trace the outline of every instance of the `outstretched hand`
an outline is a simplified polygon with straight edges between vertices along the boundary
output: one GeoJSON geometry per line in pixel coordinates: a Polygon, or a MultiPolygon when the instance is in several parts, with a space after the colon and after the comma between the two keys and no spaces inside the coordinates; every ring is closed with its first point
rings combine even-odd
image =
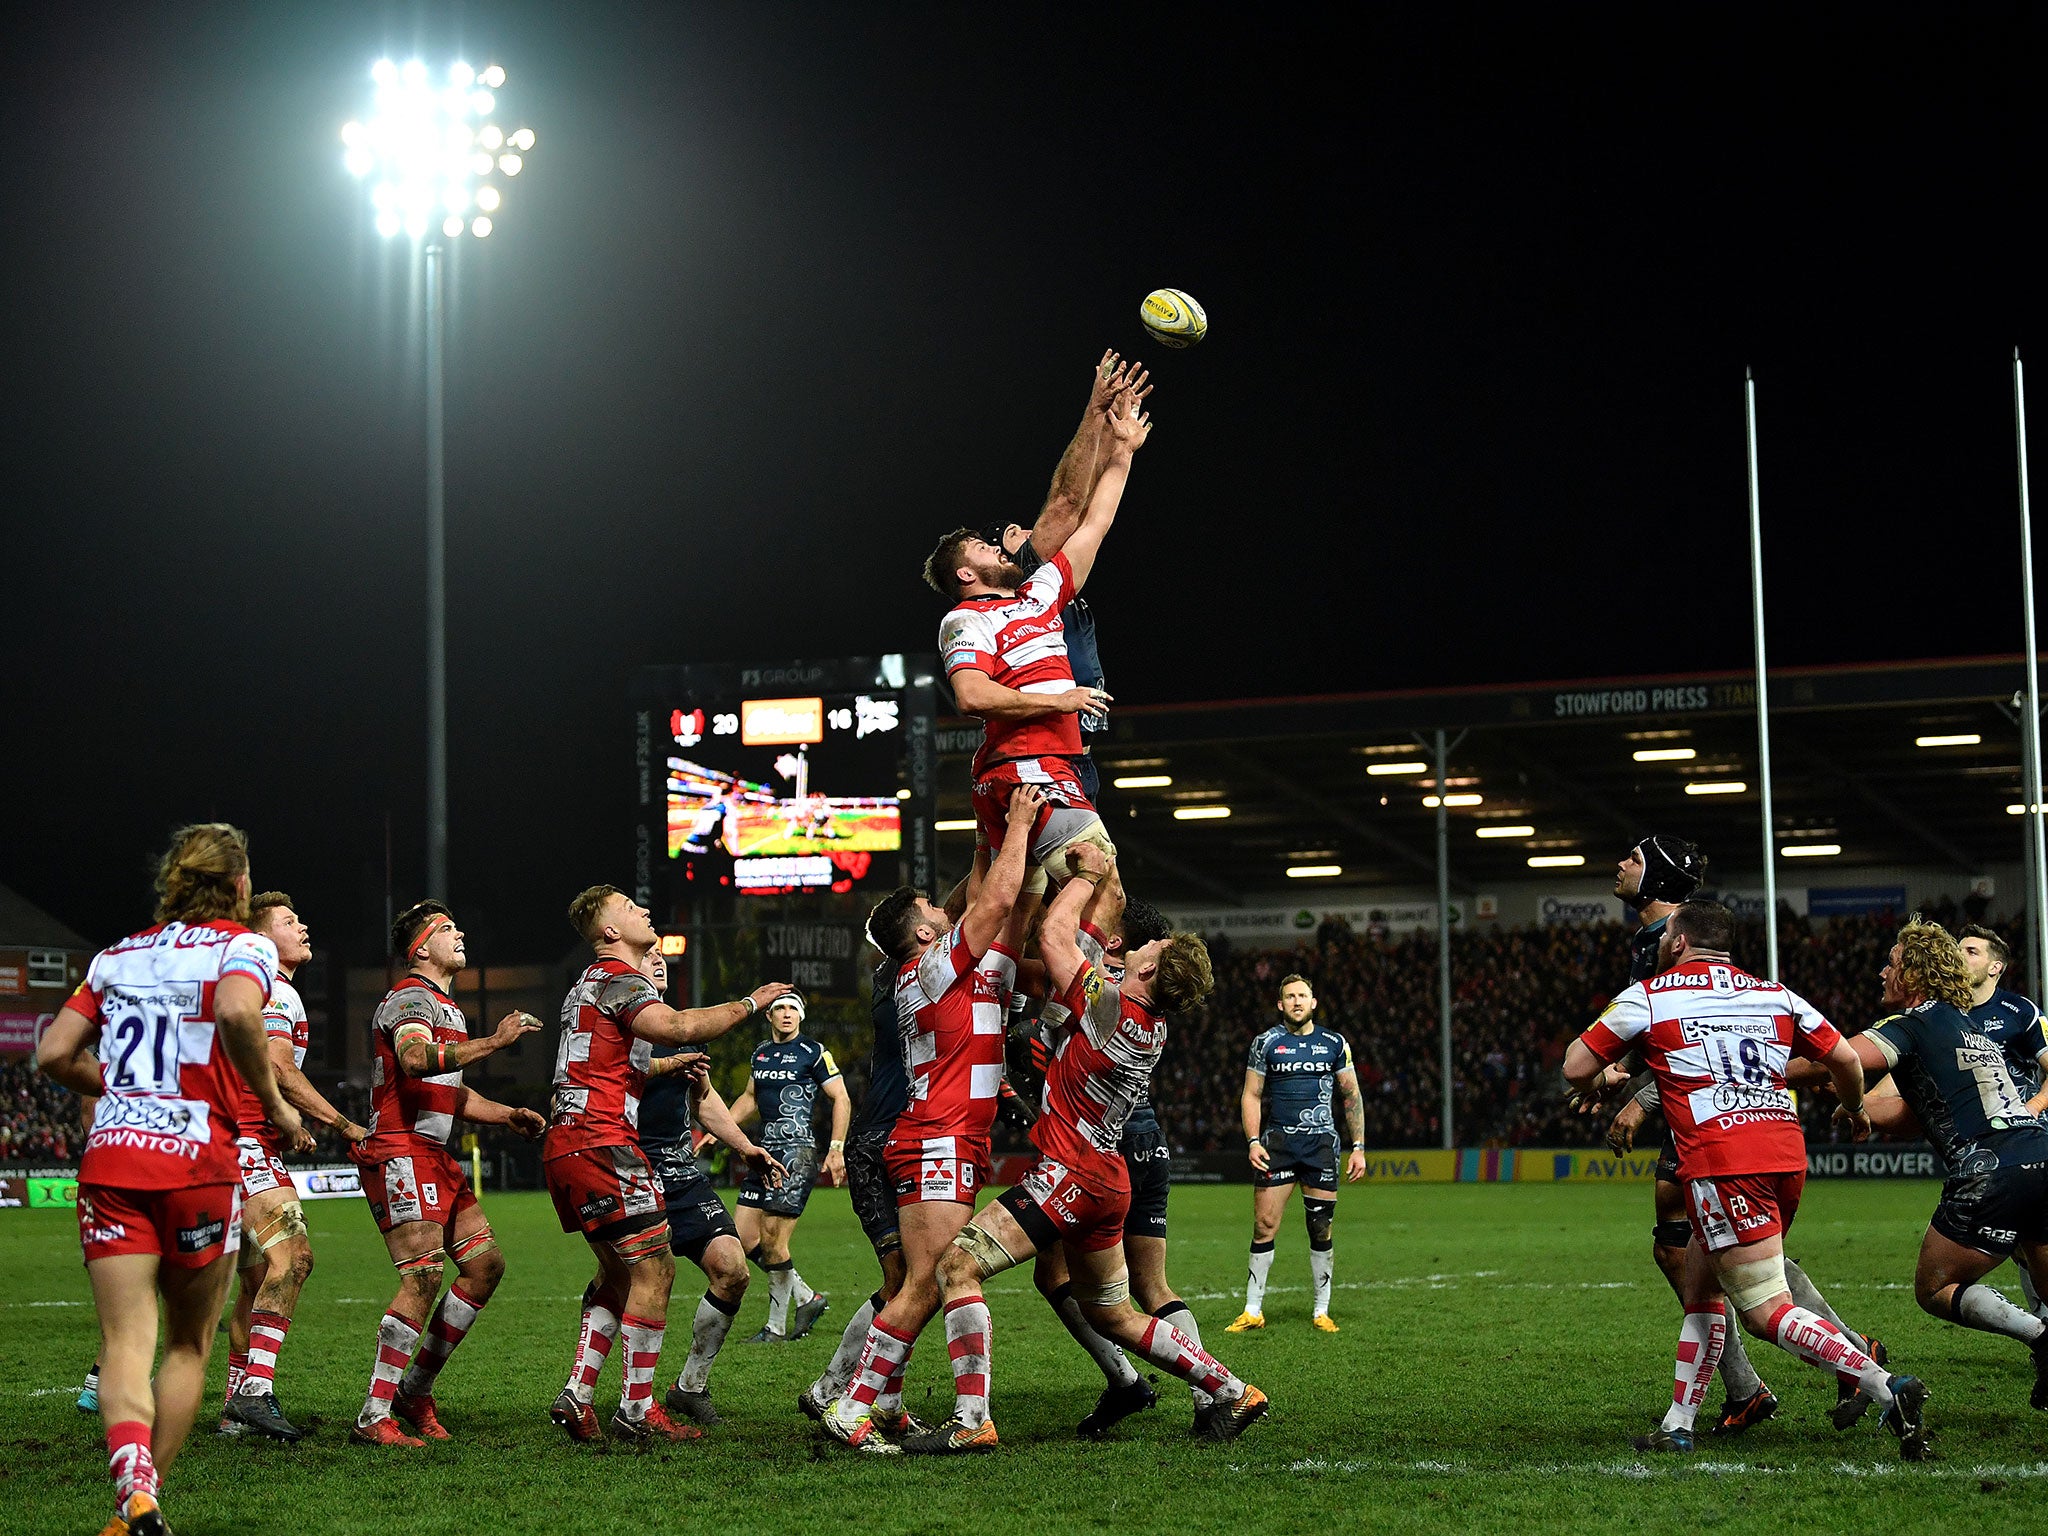
{"type": "Polygon", "coordinates": [[[1149,436],[1152,424],[1149,414],[1142,409],[1142,395],[1127,389],[1116,397],[1108,416],[1108,428],[1113,441],[1114,451],[1127,457],[1141,447],[1149,436]]]}

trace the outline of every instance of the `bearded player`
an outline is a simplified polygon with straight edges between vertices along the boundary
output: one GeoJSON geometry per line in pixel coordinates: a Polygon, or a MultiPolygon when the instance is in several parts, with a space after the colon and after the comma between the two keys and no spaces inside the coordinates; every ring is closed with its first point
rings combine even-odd
{"type": "Polygon", "coordinates": [[[646,971],[648,953],[660,942],[646,911],[613,886],[598,884],[580,893],[569,906],[569,921],[598,956],[565,998],[543,1170],[563,1231],[583,1233],[597,1260],[603,1280],[585,1313],[584,1357],[574,1388],[577,1438],[589,1438],[590,1393],[613,1338],[624,1338],[624,1395],[610,1426],[613,1437],[635,1443],[702,1438],[697,1424],[676,1424],[654,1400],[652,1386],[662,1346],[674,1271],[665,1193],[637,1139],[639,1109],[654,1045],[680,1046],[716,1039],[787,991],[786,983],[769,983],[742,999],[708,1008],[677,1011],[662,1002],[646,971]]]}
{"type": "Polygon", "coordinates": [[[992,1373],[990,1321],[982,1281],[1058,1244],[1064,1252],[1075,1298],[1093,1329],[1209,1394],[1213,1400],[1193,1431],[1205,1439],[1232,1440],[1267,1410],[1266,1396],[1222,1366],[1176,1328],[1133,1308],[1122,1234],[1130,1200],[1129,1176],[1118,1150],[1125,1122],[1163,1051],[1169,1015],[1197,1005],[1214,985],[1206,947],[1193,933],[1152,940],[1128,955],[1121,983],[1113,982],[1082,952],[1077,939],[1085,908],[1098,932],[1116,924],[1108,862],[1093,844],[1074,849],[1074,876],[1054,899],[1039,937],[1049,987],[1065,1009],[1048,1066],[1042,1112],[1030,1132],[1041,1157],[1018,1185],[980,1209],[939,1260],[956,1394],[955,1412],[944,1424],[904,1442],[905,1453],[946,1454],[992,1450],[999,1441],[989,1408],[992,1373]]]}
{"type": "MultiPolygon", "coordinates": [[[[275,1369],[302,1288],[314,1264],[304,1213],[282,1158],[283,1141],[245,1085],[238,1143],[242,1190],[239,1292],[228,1319],[229,1363],[220,1434],[256,1432],[290,1442],[301,1434],[284,1416],[275,1397],[275,1369]]],[[[309,934],[288,894],[271,890],[250,898],[249,928],[274,943],[279,956],[278,977],[263,1011],[265,1043],[280,1090],[306,1121],[332,1127],[353,1145],[369,1135],[322,1096],[302,1071],[310,1036],[305,1007],[290,978],[312,957],[309,934]]]]}
{"type": "Polygon", "coordinates": [[[1796,1213],[1806,1174],[1805,1138],[1785,1078],[1793,1056],[1822,1062],[1841,1099],[1837,1114],[1861,1139],[1870,1133],[1859,1054],[1805,999],[1776,983],[1749,976],[1731,963],[1734,916],[1721,904],[1695,900],[1670,913],[1660,942],[1660,974],[1626,988],[1567,1052],[1563,1075],[1582,1094],[1634,1046],[1641,1047],[1662,1091],[1660,1103],[1675,1139],[1691,1224],[1672,1404],[1657,1429],[1633,1442],[1638,1451],[1689,1453],[1694,1447],[1694,1423],[1726,1339],[1728,1302],[1749,1331],[1816,1367],[1850,1379],[1882,1412],[1908,1460],[1926,1456],[1925,1386],[1913,1377],[1891,1375],[1837,1324],[1796,1302],[1787,1285],[1782,1241],[1796,1213]]]}
{"type": "Polygon", "coordinates": [[[955,604],[939,626],[939,649],[960,711],[984,719],[984,738],[973,763],[973,802],[979,832],[990,848],[1001,848],[1012,791],[1021,784],[1036,788],[1045,805],[1028,833],[1034,867],[1026,892],[1035,899],[1048,880],[1066,878],[1065,850],[1079,840],[1095,841],[1113,856],[1113,847],[1075,766],[1083,751],[1077,715],[1102,713],[1109,699],[1102,690],[1076,687],[1065,643],[1063,612],[1085,583],[1122,497],[1133,456],[1149,435],[1150,423],[1137,394],[1127,387],[1114,398],[1104,421],[1109,450],[1080,522],[1058,551],[1028,578],[1001,549],[970,529],[957,529],[943,537],[925,562],[925,581],[955,604]]]}
{"type": "Polygon", "coordinates": [[[457,1119],[508,1126],[529,1140],[543,1135],[547,1123],[536,1111],[499,1104],[463,1086],[463,1069],[539,1029],[538,1021],[520,1011],[507,1014],[492,1035],[474,1041],[448,988],[467,963],[464,936],[445,905],[428,899],[409,908],[393,922],[392,949],[410,968],[373,1014],[372,1116],[369,1136],[350,1150],[362,1168],[362,1187],[399,1277],[399,1291],[380,1322],[370,1388],[349,1438],[366,1444],[417,1447],[426,1439],[449,1439],[432,1392],[440,1370],[476,1322],[504,1275],[504,1260],[465,1171],[446,1148],[457,1119]],[[451,1259],[457,1275],[444,1294],[440,1286],[451,1259]],[[408,1435],[393,1412],[417,1433],[408,1435]]]}
{"type": "Polygon", "coordinates": [[[848,1387],[820,1421],[831,1437],[869,1454],[899,1454],[900,1448],[881,1434],[875,1404],[886,1395],[898,1396],[915,1338],[940,1307],[936,1267],[947,1246],[965,1226],[978,1190],[986,1186],[991,1166],[990,1134],[1003,1075],[1006,1010],[1026,924],[1021,895],[1030,830],[1045,805],[1035,790],[1020,787],[1012,792],[1005,844],[971,888],[963,915],[954,923],[922,893],[905,886],[882,900],[870,915],[867,932],[898,966],[894,988],[898,1023],[911,1082],[910,1100],[883,1151],[897,1204],[905,1277],[903,1286],[874,1319],[848,1387]]]}
{"type": "Polygon", "coordinates": [[[116,1501],[111,1536],[168,1536],[159,1500],[160,1480],[182,1449],[204,1395],[206,1365],[239,1239],[236,1153],[237,1093],[228,1080],[239,1072],[291,1151],[310,1151],[313,1141],[278,1088],[263,1043],[262,1008],[274,985],[277,957],[271,942],[244,927],[250,888],[246,839],[238,829],[218,823],[181,828],[158,869],[156,923],[100,952],[36,1045],[37,1066],[55,1082],[99,1101],[80,1163],[77,1196],[79,1233],[102,1338],[99,1393],[116,1501]]]}

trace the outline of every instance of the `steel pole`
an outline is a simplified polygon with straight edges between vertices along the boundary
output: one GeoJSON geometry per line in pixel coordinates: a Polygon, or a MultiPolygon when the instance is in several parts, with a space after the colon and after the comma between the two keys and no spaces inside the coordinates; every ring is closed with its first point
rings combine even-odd
{"type": "MultiPolygon", "coordinates": [[[[2032,878],[2029,894],[2034,955],[2038,964],[2048,964],[2048,852],[2044,852],[2040,731],[2041,712],[2033,566],[2025,401],[2022,360],[2016,347],[2013,359],[2013,375],[2021,544],[2025,653],[2025,683],[2026,812],[2023,818],[2027,831],[2032,878]]],[[[2038,969],[2028,980],[2037,998],[2045,994],[2038,969]]]]}
{"type": "Polygon", "coordinates": [[[1752,588],[1762,826],[1761,830],[1766,926],[1766,977],[1773,980],[1779,977],[1774,831],[1765,633],[1755,392],[1752,372],[1745,370],[1745,389],[1750,553],[1752,588]]]}
{"type": "Polygon", "coordinates": [[[1437,799],[1436,844],[1438,908],[1440,1048],[1442,1088],[1442,1145],[1446,1150],[1454,1147],[1454,1098],[1450,913],[1449,902],[1447,780],[1447,750],[1445,730],[1438,728],[1435,733],[1435,766],[1437,799]]]}
{"type": "Polygon", "coordinates": [[[444,901],[449,899],[448,866],[449,827],[447,730],[444,380],[444,323],[445,251],[437,242],[425,247],[427,399],[427,541],[428,847],[427,894],[444,901]]]}

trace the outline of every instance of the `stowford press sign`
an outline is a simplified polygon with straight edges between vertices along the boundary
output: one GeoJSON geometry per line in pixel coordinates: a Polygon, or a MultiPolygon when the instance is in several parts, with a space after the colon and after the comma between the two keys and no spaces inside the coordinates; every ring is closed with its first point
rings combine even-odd
{"type": "Polygon", "coordinates": [[[1675,685],[1667,686],[1560,692],[1553,696],[1554,717],[1569,718],[1703,710],[1712,707],[1711,690],[1705,685],[1675,685]]]}

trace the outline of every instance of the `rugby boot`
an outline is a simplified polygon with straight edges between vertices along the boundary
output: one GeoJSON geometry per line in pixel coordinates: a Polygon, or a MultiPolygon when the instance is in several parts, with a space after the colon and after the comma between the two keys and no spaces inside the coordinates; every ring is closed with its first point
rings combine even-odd
{"type": "Polygon", "coordinates": [[[772,1330],[764,1324],[754,1335],[746,1337],[742,1342],[750,1344],[782,1343],[788,1341],[783,1333],[772,1330]]]}
{"type": "Polygon", "coordinates": [[[1312,1326],[1320,1331],[1328,1333],[1336,1333],[1340,1331],[1340,1327],[1325,1313],[1318,1313],[1311,1318],[1312,1326]]]}
{"type": "MultiPolygon", "coordinates": [[[[1871,1400],[1852,1379],[1838,1379],[1838,1400],[1830,1415],[1830,1420],[1838,1430],[1847,1430],[1860,1421],[1873,1405],[1871,1400]]],[[[1873,1336],[1864,1336],[1864,1351],[1880,1366],[1888,1365],[1888,1351],[1880,1339],[1873,1336]]]]}
{"type": "Polygon", "coordinates": [[[843,1422],[835,1411],[828,1411],[821,1420],[821,1426],[830,1437],[854,1450],[865,1454],[890,1456],[903,1455],[903,1449],[885,1436],[872,1413],[864,1413],[850,1425],[843,1422]]]}
{"type": "Polygon", "coordinates": [[[1739,1434],[1774,1416],[1779,1410],[1780,1402],[1768,1386],[1760,1381],[1758,1390],[1747,1398],[1736,1399],[1731,1396],[1724,1401],[1719,1417],[1709,1428],[1708,1433],[1714,1436],[1730,1436],[1739,1434]]]}
{"type": "Polygon", "coordinates": [[[664,1406],[670,1412],[700,1426],[714,1426],[723,1422],[716,1410],[708,1390],[693,1391],[685,1390],[678,1385],[668,1389],[664,1397],[664,1406]]]}
{"type": "Polygon", "coordinates": [[[900,1406],[893,1410],[874,1409],[873,1417],[879,1431],[900,1445],[908,1437],[929,1433],[930,1426],[900,1406]]]}
{"type": "Polygon", "coordinates": [[[90,1414],[99,1413],[99,1370],[97,1364],[87,1372],[76,1398],[75,1406],[78,1411],[90,1414]]]}
{"type": "Polygon", "coordinates": [[[2035,1379],[2030,1395],[2030,1406],[2037,1410],[2048,1410],[2048,1332],[2044,1334],[2030,1345],[2034,1365],[2035,1379]]]}
{"type": "Polygon", "coordinates": [[[1688,1429],[1666,1429],[1661,1426],[1647,1434],[1635,1436],[1631,1441],[1632,1448],[1639,1453],[1656,1453],[1689,1454],[1695,1450],[1695,1433],[1688,1429]]]}
{"type": "Polygon", "coordinates": [[[1099,1397],[1093,1409],[1077,1426],[1077,1432],[1082,1438],[1100,1439],[1124,1419],[1153,1407],[1157,1401],[1157,1394],[1149,1383],[1140,1377],[1128,1384],[1107,1386],[1099,1397]]]}
{"type": "Polygon", "coordinates": [[[251,1433],[249,1426],[238,1419],[230,1417],[225,1408],[217,1426],[217,1435],[229,1437],[240,1437],[251,1433]]]}
{"type": "Polygon", "coordinates": [[[661,1406],[650,1404],[641,1419],[634,1421],[625,1417],[623,1404],[610,1423],[612,1437],[619,1442],[643,1448],[662,1441],[679,1442],[697,1441],[703,1438],[702,1430],[691,1424],[679,1424],[670,1419],[661,1406]]]}
{"type": "Polygon", "coordinates": [[[1265,1414],[1269,1406],[1269,1399],[1261,1390],[1246,1382],[1241,1395],[1228,1400],[1218,1399],[1197,1415],[1191,1432],[1195,1437],[1220,1442],[1234,1441],[1252,1424],[1265,1414]]]}
{"type": "Polygon", "coordinates": [[[100,1536],[171,1536],[171,1531],[154,1496],[139,1491],[130,1494],[120,1505],[108,1525],[103,1530],[100,1536]]]}
{"type": "Polygon", "coordinates": [[[805,1416],[815,1421],[822,1421],[831,1408],[831,1402],[821,1402],[816,1395],[817,1383],[813,1382],[799,1393],[798,1408],[805,1416]]]}
{"type": "Polygon", "coordinates": [[[1925,1461],[1933,1458],[1931,1441],[1924,1422],[1924,1406],[1931,1393],[1924,1383],[1912,1376],[1890,1376],[1887,1383],[1894,1396],[1894,1402],[1881,1419],[1882,1425],[1899,1439],[1902,1458],[1911,1461],[1925,1461]]]}
{"type": "Polygon", "coordinates": [[[957,1413],[940,1424],[921,1433],[908,1436],[902,1441],[902,1451],[908,1455],[944,1455],[988,1452],[997,1448],[999,1441],[992,1419],[985,1419],[979,1425],[968,1426],[957,1413]]]}
{"type": "Polygon", "coordinates": [[[378,1418],[365,1425],[359,1422],[352,1427],[348,1438],[353,1442],[382,1446],[422,1447],[425,1441],[407,1434],[396,1420],[387,1415],[378,1418]]]}
{"type": "Polygon", "coordinates": [[[273,1392],[266,1391],[258,1394],[239,1392],[227,1401],[222,1422],[236,1421],[250,1431],[288,1443],[295,1443],[304,1437],[304,1433],[285,1418],[273,1392]]]}
{"type": "Polygon", "coordinates": [[[404,1421],[424,1440],[447,1440],[453,1437],[438,1419],[435,1400],[430,1394],[410,1394],[401,1390],[395,1394],[393,1408],[395,1415],[404,1421]]]}
{"type": "Polygon", "coordinates": [[[791,1340],[800,1339],[807,1336],[818,1321],[829,1308],[829,1299],[827,1293],[818,1293],[793,1309],[787,1338],[791,1340]]]}
{"type": "Polygon", "coordinates": [[[550,1420],[565,1431],[573,1441],[580,1443],[601,1443],[604,1439],[602,1427],[592,1404],[579,1401],[571,1391],[563,1390],[549,1410],[550,1420]]]}
{"type": "Polygon", "coordinates": [[[1263,1329],[1266,1325],[1262,1314],[1244,1310],[1232,1323],[1226,1325],[1225,1332],[1234,1334],[1263,1329]]]}

